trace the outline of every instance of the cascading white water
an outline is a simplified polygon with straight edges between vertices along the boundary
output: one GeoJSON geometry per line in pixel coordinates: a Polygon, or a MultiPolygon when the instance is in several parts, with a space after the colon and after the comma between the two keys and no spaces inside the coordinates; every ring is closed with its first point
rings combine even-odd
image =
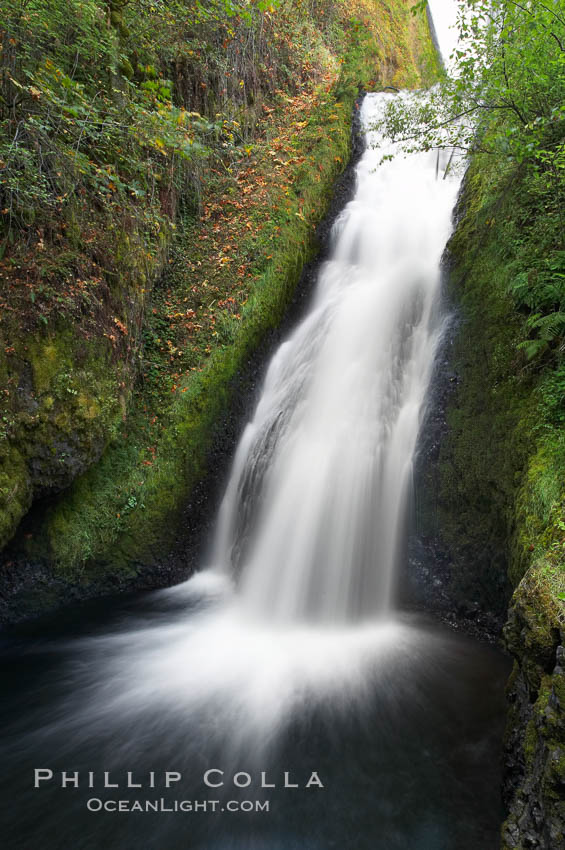
{"type": "Polygon", "coordinates": [[[370,94],[364,98],[361,117],[368,146],[357,167],[355,196],[333,226],[331,259],[322,267],[311,311],[272,359],[258,406],[241,439],[220,514],[214,563],[239,571],[242,599],[268,618],[338,621],[386,613],[390,609],[395,567],[401,550],[414,455],[430,374],[442,324],[439,312],[440,258],[451,228],[451,215],[458,187],[457,179],[444,175],[448,158],[435,152],[404,156],[369,128],[378,120],[388,99],[410,95],[370,94]],[[395,153],[397,157],[383,162],[383,157],[395,153]]]}

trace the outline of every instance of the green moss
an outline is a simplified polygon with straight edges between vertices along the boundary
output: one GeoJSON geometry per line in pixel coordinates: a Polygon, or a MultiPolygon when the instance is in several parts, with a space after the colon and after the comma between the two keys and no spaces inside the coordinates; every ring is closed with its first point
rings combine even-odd
{"type": "Polygon", "coordinates": [[[30,483],[26,464],[24,459],[15,448],[7,446],[0,453],[0,542],[10,539],[14,528],[31,505],[33,492],[30,483]]]}
{"type": "Polygon", "coordinates": [[[511,653],[517,658],[531,694],[539,695],[543,689],[542,685],[548,672],[555,664],[555,653],[559,640],[559,630],[563,624],[563,615],[561,603],[556,599],[543,567],[533,566],[522,580],[513,595],[508,620],[504,629],[505,642],[511,653]]]}
{"type": "Polygon", "coordinates": [[[515,582],[519,581],[531,564],[536,564],[538,571],[543,571],[551,585],[556,598],[565,591],[565,435],[561,430],[554,429],[542,432],[538,449],[530,459],[524,482],[519,490],[516,507],[517,524],[512,543],[511,579],[515,582]]]}
{"type": "Polygon", "coordinates": [[[523,737],[523,749],[526,772],[535,775],[541,768],[540,781],[541,786],[539,790],[546,801],[562,801],[562,786],[565,779],[565,748],[561,726],[560,708],[553,708],[552,698],[560,688],[558,680],[564,677],[547,675],[542,678],[539,692],[523,737]]]}
{"type": "Polygon", "coordinates": [[[538,736],[534,717],[532,717],[528,723],[523,741],[523,749],[526,766],[529,769],[531,769],[538,746],[538,736]]]}
{"type": "Polygon", "coordinates": [[[60,371],[71,367],[68,348],[68,340],[51,336],[48,340],[32,340],[28,346],[28,354],[33,372],[34,390],[39,394],[50,390],[54,378],[60,371]]]}
{"type": "Polygon", "coordinates": [[[95,340],[86,341],[75,337],[64,326],[60,331],[55,328],[43,336],[23,335],[12,344],[13,353],[6,369],[8,391],[2,401],[2,432],[0,436],[0,451],[2,503],[0,507],[0,544],[9,540],[22,517],[27,511],[35,494],[49,494],[62,490],[91,463],[97,460],[106,444],[122,419],[123,407],[119,382],[120,367],[112,362],[112,352],[105,341],[95,340]]]}

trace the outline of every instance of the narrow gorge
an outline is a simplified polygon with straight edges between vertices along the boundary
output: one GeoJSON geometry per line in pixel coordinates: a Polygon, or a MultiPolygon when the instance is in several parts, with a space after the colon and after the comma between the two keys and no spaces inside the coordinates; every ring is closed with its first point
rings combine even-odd
{"type": "Polygon", "coordinates": [[[4,674],[1,795],[6,846],[127,850],[330,850],[560,850],[565,847],[565,582],[563,314],[565,293],[562,205],[565,196],[562,49],[565,12],[560,1],[530,5],[432,0],[411,9],[403,0],[305,3],[144,4],[138,19],[130,3],[78,2],[12,8],[3,31],[0,172],[4,232],[0,244],[3,425],[0,461],[2,654],[4,674]]]}

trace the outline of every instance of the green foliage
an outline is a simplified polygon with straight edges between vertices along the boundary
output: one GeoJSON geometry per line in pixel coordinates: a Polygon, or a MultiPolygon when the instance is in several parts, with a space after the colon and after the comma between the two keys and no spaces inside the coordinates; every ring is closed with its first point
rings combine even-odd
{"type": "Polygon", "coordinates": [[[540,385],[540,394],[543,402],[543,406],[545,413],[545,419],[550,425],[560,428],[565,426],[565,365],[561,364],[557,369],[548,371],[545,375],[540,385]]]}
{"type": "Polygon", "coordinates": [[[514,0],[470,0],[461,6],[458,21],[460,42],[453,54],[449,74],[444,74],[441,84],[411,103],[393,102],[382,126],[392,137],[403,140],[408,149],[455,147],[473,155],[489,173],[497,172],[484,205],[511,180],[518,180],[525,195],[520,207],[522,218],[511,223],[515,230],[504,239],[515,274],[508,289],[518,309],[528,315],[520,348],[531,361],[551,354],[560,361],[565,346],[565,221],[563,214],[565,204],[565,10],[561,0],[523,4],[514,0]]]}
{"type": "Polygon", "coordinates": [[[450,59],[449,72],[444,74],[441,84],[419,101],[415,101],[406,108],[400,104],[392,104],[386,124],[392,135],[411,141],[419,147],[460,147],[467,151],[481,150],[515,163],[529,160],[551,182],[553,172],[564,168],[563,130],[565,119],[565,56],[564,52],[565,16],[560,0],[549,0],[548,4],[537,2],[522,5],[514,0],[468,0],[458,8],[459,43],[450,59]]]}
{"type": "Polygon", "coordinates": [[[156,189],[159,183],[186,192],[196,180],[207,152],[208,139],[216,133],[216,125],[171,103],[171,84],[160,69],[153,69],[155,79],[129,79],[119,71],[127,59],[120,33],[116,30],[102,5],[94,0],[64,0],[1,3],[3,31],[0,67],[0,205],[4,234],[47,223],[55,223],[77,194],[93,195],[123,207],[143,198],[146,210],[157,224],[163,214],[156,189]]]}

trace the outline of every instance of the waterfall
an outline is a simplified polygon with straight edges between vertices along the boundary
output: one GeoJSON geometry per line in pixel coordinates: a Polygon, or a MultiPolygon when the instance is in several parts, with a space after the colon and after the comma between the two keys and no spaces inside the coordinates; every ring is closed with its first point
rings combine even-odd
{"type": "Polygon", "coordinates": [[[458,187],[457,178],[443,179],[449,155],[432,152],[405,156],[371,129],[389,99],[411,95],[366,94],[360,113],[367,147],[357,167],[354,197],[333,225],[331,255],[320,271],[312,304],[306,317],[275,354],[269,366],[260,400],[239,445],[220,513],[214,562],[238,574],[242,600],[269,619],[343,621],[387,614],[392,604],[395,570],[402,552],[414,457],[432,365],[442,327],[440,303],[440,259],[451,228],[451,215],[458,187]]]}

